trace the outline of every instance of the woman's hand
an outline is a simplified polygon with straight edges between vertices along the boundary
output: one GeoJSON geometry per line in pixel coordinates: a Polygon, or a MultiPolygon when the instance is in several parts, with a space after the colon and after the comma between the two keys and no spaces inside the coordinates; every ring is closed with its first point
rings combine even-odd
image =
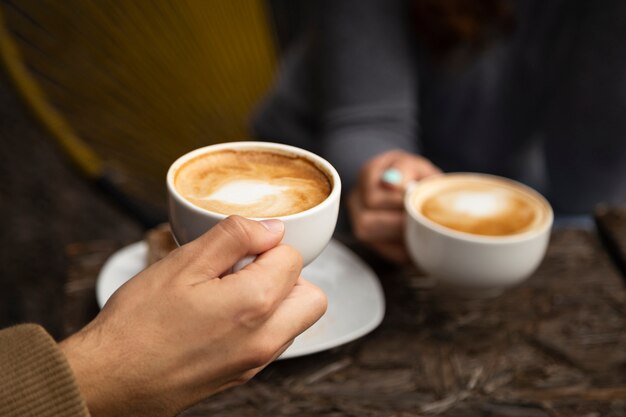
{"type": "Polygon", "coordinates": [[[425,158],[402,151],[394,150],[380,155],[372,159],[364,165],[360,173],[358,185],[350,192],[348,199],[348,208],[353,229],[357,238],[369,245],[382,256],[396,263],[405,263],[408,259],[403,237],[405,217],[403,206],[404,193],[408,183],[442,172],[425,158]]]}
{"type": "Polygon", "coordinates": [[[233,216],[225,220],[198,239],[178,249],[130,280],[114,294],[97,317],[81,331],[61,343],[92,416],[173,416],[185,408],[219,391],[245,382],[276,358],[292,343],[293,339],[320,318],[326,309],[326,297],[320,289],[300,278],[302,263],[300,255],[291,247],[280,245],[284,229],[283,224],[276,220],[257,222],[233,216]],[[224,275],[241,257],[259,254],[255,261],[236,273],[224,275]]]}

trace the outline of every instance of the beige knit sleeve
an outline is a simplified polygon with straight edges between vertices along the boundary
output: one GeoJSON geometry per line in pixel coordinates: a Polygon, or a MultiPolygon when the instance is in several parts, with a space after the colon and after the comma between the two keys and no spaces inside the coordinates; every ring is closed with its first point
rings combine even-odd
{"type": "Polygon", "coordinates": [[[40,325],[26,324],[0,330],[0,416],[53,416],[57,417],[68,416],[90,416],[85,403],[80,395],[76,382],[66,359],[54,340],[40,325]]]}

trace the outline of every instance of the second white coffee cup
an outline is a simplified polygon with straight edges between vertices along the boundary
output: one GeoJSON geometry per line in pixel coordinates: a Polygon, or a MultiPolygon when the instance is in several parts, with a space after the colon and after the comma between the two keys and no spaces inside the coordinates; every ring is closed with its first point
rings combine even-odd
{"type": "MultiPolygon", "coordinates": [[[[341,192],[341,183],[338,173],[331,164],[316,154],[296,147],[270,142],[230,142],[205,147],[197,149],[182,156],[171,165],[167,174],[167,182],[169,213],[170,223],[174,237],[179,245],[185,244],[197,238],[219,222],[229,216],[228,215],[201,208],[186,200],[177,190],[174,183],[176,173],[188,161],[204,154],[226,150],[244,151],[244,150],[273,152],[302,157],[312,163],[326,175],[331,183],[331,191],[327,198],[319,204],[306,210],[293,214],[271,218],[280,219],[285,224],[285,233],[282,242],[295,248],[302,256],[304,265],[311,263],[323,250],[330,240],[335,229],[339,208],[341,192]]],[[[256,220],[262,220],[266,218],[252,218],[256,220]]]]}
{"type": "Polygon", "coordinates": [[[531,275],[542,261],[548,245],[553,218],[553,212],[547,200],[537,192],[524,185],[508,179],[489,175],[472,173],[453,173],[431,177],[412,185],[406,192],[404,204],[407,214],[405,236],[408,251],[412,259],[419,268],[442,284],[454,287],[468,289],[502,289],[519,283],[531,275]],[[443,226],[427,218],[420,209],[424,201],[449,185],[456,185],[460,183],[469,188],[475,183],[483,187],[491,187],[495,190],[509,187],[537,206],[536,224],[530,230],[505,236],[487,236],[462,232],[443,226]]]}

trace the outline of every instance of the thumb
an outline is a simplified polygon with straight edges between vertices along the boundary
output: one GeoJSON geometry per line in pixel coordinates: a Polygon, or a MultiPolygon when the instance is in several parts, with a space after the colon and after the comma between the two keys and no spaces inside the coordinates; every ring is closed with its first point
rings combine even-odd
{"type": "Polygon", "coordinates": [[[284,224],[279,220],[273,219],[256,221],[237,216],[230,216],[216,225],[200,237],[181,248],[182,256],[196,267],[201,268],[204,274],[209,274],[215,277],[220,276],[242,258],[248,255],[256,255],[264,252],[278,245],[284,234],[284,224]]]}

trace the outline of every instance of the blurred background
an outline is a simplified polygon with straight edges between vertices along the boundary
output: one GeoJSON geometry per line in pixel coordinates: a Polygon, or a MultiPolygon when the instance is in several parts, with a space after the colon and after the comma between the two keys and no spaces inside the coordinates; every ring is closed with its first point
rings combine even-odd
{"type": "Polygon", "coordinates": [[[35,119],[18,96],[3,72],[0,78],[0,188],[0,216],[1,220],[0,243],[0,327],[25,321],[41,323],[55,335],[59,336],[64,283],[67,269],[66,249],[69,244],[94,239],[114,240],[120,243],[135,241],[141,237],[141,228],[139,224],[77,172],[64,153],[35,119]]]}

